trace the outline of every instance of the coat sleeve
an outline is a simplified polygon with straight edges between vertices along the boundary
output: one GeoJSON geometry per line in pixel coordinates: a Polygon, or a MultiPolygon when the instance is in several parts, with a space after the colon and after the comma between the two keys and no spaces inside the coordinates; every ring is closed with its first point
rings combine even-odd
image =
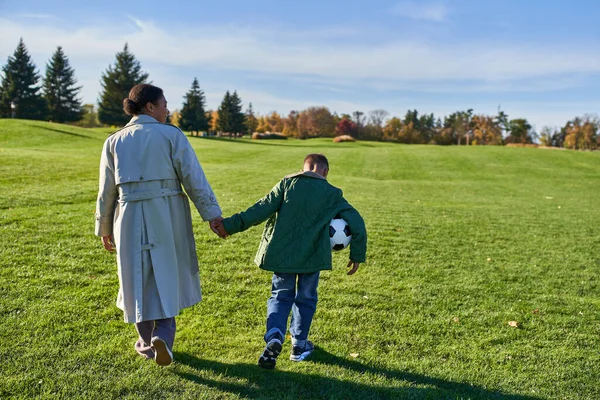
{"type": "Polygon", "coordinates": [[[222,212],[215,195],[208,181],[193,149],[183,132],[177,130],[172,146],[172,151],[171,155],[175,171],[187,194],[192,201],[204,221],[208,221],[220,216],[222,212]]]}
{"type": "Polygon", "coordinates": [[[241,212],[223,220],[224,227],[228,234],[234,234],[246,230],[251,227],[259,224],[265,221],[279,210],[283,201],[284,195],[284,181],[282,180],[264,197],[258,201],[252,206],[245,211],[241,212]]]}
{"type": "Polygon", "coordinates": [[[108,236],[113,234],[113,226],[114,212],[118,194],[115,178],[114,159],[110,149],[110,141],[106,140],[104,144],[101,156],[99,174],[99,190],[96,207],[96,213],[95,234],[98,236],[108,236]]]}
{"type": "Polygon", "coordinates": [[[350,227],[352,238],[350,244],[350,260],[361,263],[366,261],[367,241],[367,236],[365,224],[363,219],[356,209],[346,202],[344,209],[339,212],[340,217],[346,221],[350,227]]]}

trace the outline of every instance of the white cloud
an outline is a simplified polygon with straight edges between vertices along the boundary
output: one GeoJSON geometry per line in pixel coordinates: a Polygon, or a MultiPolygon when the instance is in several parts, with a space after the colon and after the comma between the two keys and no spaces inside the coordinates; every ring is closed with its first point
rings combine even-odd
{"type": "Polygon", "coordinates": [[[439,3],[429,4],[425,4],[422,2],[405,1],[397,4],[392,8],[392,13],[399,16],[416,20],[421,20],[439,22],[446,21],[449,13],[447,7],[439,3]]]}
{"type": "MultiPolygon", "coordinates": [[[[252,101],[256,109],[265,112],[273,110],[283,113],[313,105],[323,104],[338,112],[383,108],[398,116],[410,107],[442,115],[474,105],[417,103],[412,99],[384,96],[379,100],[352,101],[352,94],[362,90],[387,94],[394,90],[444,94],[479,93],[541,92],[586,86],[588,75],[600,73],[600,53],[591,51],[588,43],[539,45],[524,43],[490,43],[473,41],[466,43],[431,43],[424,41],[386,39],[381,37],[376,41],[354,40],[362,34],[358,30],[333,28],[308,31],[290,31],[276,27],[259,28],[229,25],[195,27],[189,26],[159,26],[151,21],[133,19],[77,28],[56,18],[41,18],[33,21],[0,17],[0,63],[13,53],[20,37],[24,40],[38,67],[42,69],[56,47],[62,45],[76,71],[85,101],[96,101],[100,87],[100,77],[126,42],[156,83],[168,89],[170,103],[177,107],[195,75],[210,71],[216,78],[211,82],[201,81],[201,86],[206,92],[209,107],[214,108],[220,103],[224,90],[237,88],[243,99],[252,101]],[[288,89],[290,81],[321,93],[318,101],[308,95],[297,96],[288,89]],[[256,90],[257,85],[248,83],[248,78],[281,83],[271,94],[267,89],[256,90]],[[246,84],[222,82],[219,71],[233,75],[243,73],[246,84]]],[[[563,111],[546,111],[531,105],[518,114],[527,117],[526,110],[539,121],[557,121],[558,117],[579,115],[593,108],[580,104],[580,113],[565,103],[563,111]]],[[[494,113],[498,104],[477,104],[474,111],[494,113]]],[[[448,17],[445,10],[422,14],[440,19],[448,17]]]]}
{"type": "Polygon", "coordinates": [[[583,43],[580,47],[530,45],[511,43],[502,46],[485,43],[471,43],[441,44],[411,41],[391,41],[380,43],[356,43],[352,41],[330,44],[323,40],[308,43],[298,39],[297,32],[268,31],[229,26],[222,27],[208,26],[203,29],[183,28],[179,31],[160,27],[151,22],[135,20],[135,27],[120,30],[114,26],[69,29],[68,25],[56,26],[45,24],[26,25],[0,18],[0,56],[11,54],[21,35],[32,53],[48,56],[58,45],[62,45],[66,53],[82,59],[103,61],[103,69],[112,62],[115,53],[121,49],[125,41],[140,60],[164,65],[181,66],[261,73],[319,77],[341,82],[349,80],[404,82],[438,83],[443,81],[500,82],[545,77],[562,74],[600,72],[600,53],[590,51],[583,43]]]}

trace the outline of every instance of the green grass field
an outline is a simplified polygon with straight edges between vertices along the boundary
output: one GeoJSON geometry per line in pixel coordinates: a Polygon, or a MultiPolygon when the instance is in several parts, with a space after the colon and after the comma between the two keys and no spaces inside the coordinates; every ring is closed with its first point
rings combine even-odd
{"type": "Polygon", "coordinates": [[[269,191],[282,176],[300,169],[303,157],[310,152],[326,153],[331,163],[330,182],[344,190],[345,196],[364,216],[369,235],[368,262],[353,276],[345,276],[348,251],[334,254],[334,270],[322,274],[318,306],[310,337],[318,347],[309,362],[295,363],[288,360],[290,345],[287,341],[275,371],[266,371],[255,366],[262,349],[267,297],[270,291],[270,275],[252,264],[262,230],[261,226],[221,241],[195,213],[194,222],[204,301],[179,315],[174,364],[164,369],[142,359],[132,350],[136,335],[115,305],[118,284],[115,256],[105,251],[93,233],[99,154],[108,130],[91,130],[33,121],[0,120],[0,385],[0,398],[25,398],[356,399],[596,399],[600,398],[600,232],[600,153],[498,147],[412,146],[368,142],[335,144],[326,139],[273,141],[190,139],[226,215],[245,209],[269,191]]]}

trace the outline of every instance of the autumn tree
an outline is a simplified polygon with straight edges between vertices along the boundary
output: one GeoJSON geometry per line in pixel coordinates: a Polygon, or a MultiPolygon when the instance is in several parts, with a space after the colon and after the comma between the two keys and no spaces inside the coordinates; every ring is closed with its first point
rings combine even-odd
{"type": "Polygon", "coordinates": [[[357,133],[357,128],[358,130],[357,124],[353,121],[349,119],[341,119],[337,124],[335,130],[335,134],[339,136],[340,135],[347,135],[355,137],[357,133]]]}
{"type": "Polygon", "coordinates": [[[48,118],[53,121],[62,123],[76,121],[82,118],[82,108],[81,101],[78,97],[82,86],[76,86],[77,81],[75,77],[73,68],[70,65],[67,57],[60,46],[59,46],[46,66],[46,72],[43,84],[43,96],[48,107],[48,118]]]}
{"type": "Polygon", "coordinates": [[[256,130],[258,126],[258,120],[255,115],[253,110],[252,103],[250,102],[245,114],[245,122],[246,130],[247,134],[252,135],[256,130]]]}
{"type": "Polygon", "coordinates": [[[475,115],[472,119],[472,124],[473,128],[472,131],[473,139],[472,144],[477,145],[503,145],[502,130],[498,124],[494,117],[482,115],[475,115]]]}
{"type": "Polygon", "coordinates": [[[267,118],[264,116],[259,116],[257,121],[257,125],[256,132],[262,133],[271,132],[271,127],[268,122],[267,118]]]}
{"type": "Polygon", "coordinates": [[[108,67],[106,71],[102,74],[101,81],[102,91],[100,97],[98,115],[100,122],[107,125],[114,125],[118,126],[126,124],[130,118],[123,112],[123,100],[128,96],[129,92],[135,85],[147,82],[148,74],[142,71],[141,65],[130,51],[126,42],[122,51],[116,54],[116,59],[113,65],[108,67]]]}
{"type": "Polygon", "coordinates": [[[568,121],[565,127],[565,132],[564,147],[572,149],[585,150],[596,150],[599,146],[600,138],[598,133],[600,124],[597,118],[594,118],[590,116],[585,116],[582,118],[578,117],[570,121],[568,121]]]}
{"type": "Polygon", "coordinates": [[[393,117],[386,121],[385,125],[382,130],[383,136],[383,140],[388,141],[397,141],[399,137],[400,132],[402,128],[402,120],[397,117],[393,117]]]}
{"type": "Polygon", "coordinates": [[[298,123],[299,111],[293,110],[289,112],[287,117],[283,119],[284,125],[283,131],[282,133],[287,136],[294,137],[298,136],[298,123]]]}
{"type": "Polygon", "coordinates": [[[207,118],[210,122],[210,126],[209,128],[211,132],[217,132],[218,130],[218,120],[219,116],[218,111],[213,111],[209,110],[208,112],[207,110],[207,118]]]}
{"type": "Polygon", "coordinates": [[[297,126],[298,132],[297,134],[299,138],[306,139],[306,138],[323,136],[324,137],[331,137],[335,136],[335,121],[332,114],[327,107],[309,107],[309,108],[301,112],[298,118],[297,126]]]}
{"type": "Polygon", "coordinates": [[[38,83],[40,79],[40,74],[36,71],[36,67],[31,58],[22,38],[21,38],[13,55],[8,57],[7,64],[2,67],[2,82],[0,85],[0,117],[6,118],[11,117],[27,119],[44,119],[46,116],[46,104],[40,92],[40,87],[38,83]]]}
{"type": "Polygon", "coordinates": [[[281,117],[276,111],[273,111],[265,117],[270,127],[270,131],[273,132],[281,133],[283,131],[284,127],[284,123],[281,117]]]}

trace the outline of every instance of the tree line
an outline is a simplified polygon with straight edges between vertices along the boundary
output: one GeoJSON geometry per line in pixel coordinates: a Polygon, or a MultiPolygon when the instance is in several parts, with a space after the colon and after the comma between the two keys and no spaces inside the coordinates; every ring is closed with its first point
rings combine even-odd
{"type": "MultiPolygon", "coordinates": [[[[572,119],[561,128],[544,127],[538,134],[525,118],[510,119],[501,109],[496,115],[475,114],[472,109],[457,111],[442,118],[415,110],[408,110],[403,117],[391,116],[386,110],[378,109],[365,114],[361,111],[339,115],[322,106],[290,111],[287,116],[273,112],[263,115],[254,112],[251,102],[244,112],[242,100],[236,91],[227,91],[217,111],[207,109],[205,96],[197,78],[193,78],[190,90],[184,96],[182,109],[172,112],[171,122],[193,135],[213,133],[236,135],[273,132],[300,139],[348,135],[360,140],[388,141],[410,144],[465,145],[540,144],[546,146],[591,150],[600,149],[600,121],[596,116],[586,115],[572,119]]],[[[2,81],[0,87],[0,117],[46,120],[89,126],[97,125],[122,126],[129,121],[122,108],[122,100],[126,98],[131,87],[148,81],[149,76],[125,43],[123,50],[117,53],[114,63],[103,72],[101,78],[101,91],[97,109],[94,104],[82,104],[79,94],[82,87],[78,86],[74,71],[60,45],[46,65],[46,71],[43,77],[37,72],[22,38],[15,51],[2,68],[2,81]]]]}

